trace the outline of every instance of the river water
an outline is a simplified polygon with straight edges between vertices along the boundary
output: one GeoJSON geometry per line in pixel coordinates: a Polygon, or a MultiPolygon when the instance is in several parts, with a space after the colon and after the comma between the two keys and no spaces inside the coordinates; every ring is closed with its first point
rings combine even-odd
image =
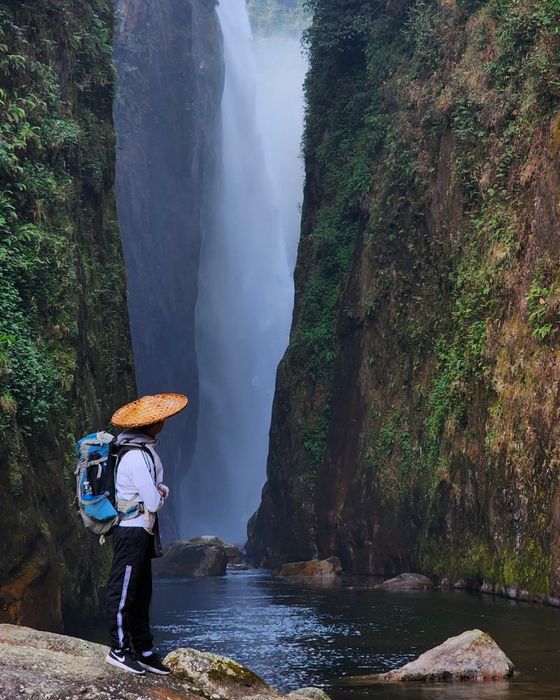
{"type": "Polygon", "coordinates": [[[230,656],[251,669],[283,692],[309,685],[323,686],[334,700],[351,700],[364,697],[393,699],[452,700],[483,699],[508,700],[560,698],[560,610],[457,591],[442,591],[391,594],[373,590],[373,583],[366,579],[349,579],[339,584],[325,586],[297,583],[274,579],[265,572],[233,572],[222,578],[156,580],[152,616],[159,650],[166,652],[182,645],[230,656]],[[352,676],[386,671],[403,664],[451,636],[475,627],[490,633],[513,661],[520,674],[511,682],[472,684],[409,684],[396,686],[364,685],[341,686],[340,680],[352,676]]]}

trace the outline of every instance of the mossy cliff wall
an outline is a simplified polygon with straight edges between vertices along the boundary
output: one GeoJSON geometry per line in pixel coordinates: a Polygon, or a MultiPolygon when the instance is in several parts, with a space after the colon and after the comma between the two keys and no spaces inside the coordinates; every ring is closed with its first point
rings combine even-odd
{"type": "Polygon", "coordinates": [[[117,202],[128,276],[128,298],[137,382],[140,393],[183,392],[190,398],[187,410],[169,422],[162,434],[160,453],[165,466],[165,479],[174,494],[162,514],[165,539],[177,539],[177,505],[180,480],[191,463],[196,436],[198,404],[198,380],[194,326],[200,246],[208,219],[207,214],[220,140],[219,122],[224,70],[221,33],[214,0],[163,0],[154,3],[143,0],[114,0],[118,15],[114,57],[118,73],[115,118],[117,133],[117,202]]]}
{"type": "Polygon", "coordinates": [[[110,2],[103,0],[45,0],[40,3],[8,0],[0,3],[0,357],[0,621],[58,630],[70,619],[74,625],[97,610],[97,591],[110,550],[100,548],[96,539],[86,533],[72,505],[74,490],[75,439],[89,431],[105,428],[115,407],[129,399],[134,389],[125,294],[125,274],[116,219],[113,186],[114,165],[112,36],[113,14],[110,2]]]}
{"type": "Polygon", "coordinates": [[[484,581],[554,596],[560,595],[560,206],[560,6],[553,0],[387,0],[311,0],[314,17],[309,36],[311,68],[307,83],[308,109],[305,140],[306,179],[302,231],[296,275],[296,301],[290,345],[278,371],[268,470],[261,507],[250,523],[250,555],[263,564],[337,554],[348,572],[389,574],[410,568],[476,584],[484,581]]]}

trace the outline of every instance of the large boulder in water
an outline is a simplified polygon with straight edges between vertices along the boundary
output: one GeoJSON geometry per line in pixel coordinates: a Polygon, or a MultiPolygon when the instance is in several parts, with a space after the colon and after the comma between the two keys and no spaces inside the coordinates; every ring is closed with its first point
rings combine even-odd
{"type": "Polygon", "coordinates": [[[245,563],[245,556],[239,547],[235,545],[226,542],[217,537],[205,535],[207,536],[198,536],[188,541],[194,544],[209,544],[219,546],[225,549],[228,560],[228,565],[239,565],[245,563]]]}
{"type": "Polygon", "coordinates": [[[432,589],[433,585],[429,578],[419,574],[403,573],[376,586],[376,589],[391,591],[400,591],[425,590],[432,589]]]}
{"type": "Polygon", "coordinates": [[[181,648],[167,654],[164,661],[171,669],[173,676],[184,682],[189,690],[195,694],[214,699],[225,698],[229,700],[239,700],[243,698],[253,698],[257,700],[283,697],[256,674],[229,658],[212,653],[199,651],[191,648],[181,648]]]}
{"type": "Polygon", "coordinates": [[[377,680],[390,682],[407,681],[475,681],[504,679],[512,676],[514,672],[514,665],[491,637],[477,628],[448,639],[442,644],[423,654],[417,659],[399,668],[377,676],[377,680]]]}
{"type": "Polygon", "coordinates": [[[284,564],[280,569],[274,572],[275,576],[286,577],[299,577],[323,579],[333,578],[342,574],[342,569],[340,561],[337,557],[331,557],[324,560],[313,560],[302,562],[296,562],[284,564]]]}
{"type": "Polygon", "coordinates": [[[228,559],[226,550],[223,545],[208,543],[194,543],[190,541],[175,541],[166,548],[163,557],[152,561],[154,575],[161,577],[175,577],[180,578],[214,576],[222,576],[226,574],[228,559]]]}

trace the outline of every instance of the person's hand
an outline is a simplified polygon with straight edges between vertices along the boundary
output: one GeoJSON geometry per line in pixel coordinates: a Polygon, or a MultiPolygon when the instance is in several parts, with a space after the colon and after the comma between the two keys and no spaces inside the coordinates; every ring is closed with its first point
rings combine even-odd
{"type": "Polygon", "coordinates": [[[169,488],[163,484],[162,485],[161,483],[157,485],[157,488],[160,493],[163,497],[166,500],[169,494],[169,488]]]}

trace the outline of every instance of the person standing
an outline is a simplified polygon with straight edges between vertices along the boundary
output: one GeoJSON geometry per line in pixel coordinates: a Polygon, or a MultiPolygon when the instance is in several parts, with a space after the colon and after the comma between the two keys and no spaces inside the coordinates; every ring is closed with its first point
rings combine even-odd
{"type": "Polygon", "coordinates": [[[122,519],[112,532],[113,546],[113,559],[107,587],[106,612],[111,648],[105,659],[108,663],[134,674],[152,673],[166,675],[170,672],[154,649],[149,617],[152,588],[151,559],[161,553],[159,540],[158,515],[169,495],[169,488],[163,484],[163,466],[155,449],[156,439],[167,419],[183,410],[189,401],[183,394],[158,394],[143,397],[118,409],[112,417],[112,424],[123,430],[116,439],[117,455],[115,470],[115,500],[122,519]]]}

